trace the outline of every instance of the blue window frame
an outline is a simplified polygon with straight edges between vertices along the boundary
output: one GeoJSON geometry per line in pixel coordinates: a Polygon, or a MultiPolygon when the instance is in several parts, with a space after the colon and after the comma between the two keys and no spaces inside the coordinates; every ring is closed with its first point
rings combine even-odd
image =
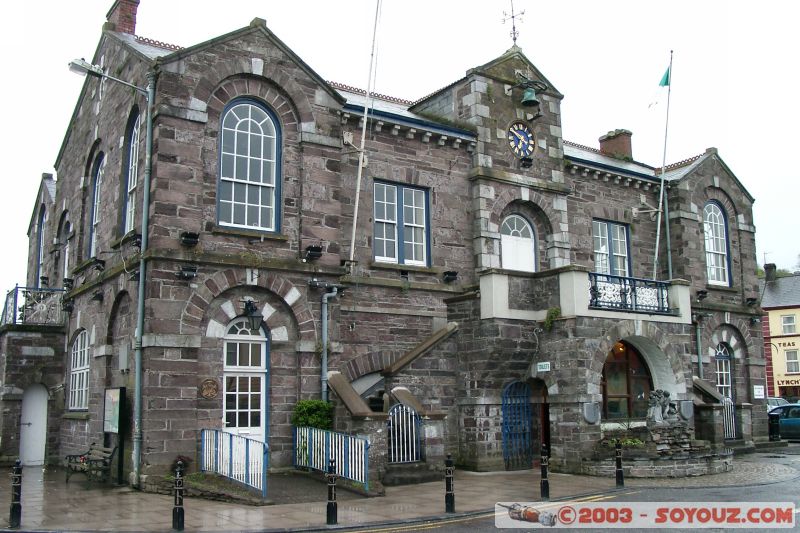
{"type": "Polygon", "coordinates": [[[625,277],[630,277],[630,272],[628,228],[626,225],[603,220],[593,220],[593,247],[595,267],[595,272],[610,275],[625,277]]]}
{"type": "Polygon", "coordinates": [[[100,202],[105,164],[104,154],[101,152],[97,157],[93,169],[92,192],[91,214],[90,218],[89,233],[88,256],[91,258],[97,256],[98,249],[97,247],[98,231],[101,218],[100,202]]]}
{"type": "Polygon", "coordinates": [[[708,284],[715,285],[730,286],[729,242],[728,241],[727,220],[725,212],[717,202],[711,201],[704,206],[704,229],[707,275],[708,284]]]}
{"type": "Polygon", "coordinates": [[[125,164],[123,169],[124,173],[123,183],[124,187],[121,195],[123,199],[121,231],[123,235],[128,233],[134,230],[136,208],[135,197],[138,180],[140,130],[141,124],[141,117],[137,110],[134,110],[129,120],[126,136],[125,151],[125,164]]]}
{"type": "Polygon", "coordinates": [[[421,266],[428,266],[430,262],[430,230],[428,205],[429,201],[429,190],[420,188],[376,181],[374,185],[374,218],[373,253],[376,261],[381,262],[421,266]]]}
{"type": "Polygon", "coordinates": [[[217,218],[219,225],[275,232],[280,231],[280,182],[281,136],[278,119],[269,108],[252,99],[236,99],[227,106],[222,116],[219,154],[219,168],[217,218]]]}

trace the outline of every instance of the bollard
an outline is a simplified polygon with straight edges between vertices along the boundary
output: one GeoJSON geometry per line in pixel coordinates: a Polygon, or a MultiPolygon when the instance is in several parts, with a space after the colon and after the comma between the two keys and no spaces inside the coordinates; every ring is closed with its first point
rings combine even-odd
{"type": "Polygon", "coordinates": [[[621,444],[618,439],[615,444],[615,456],[616,486],[619,487],[624,487],[624,476],[622,466],[622,448],[621,444]]]}
{"type": "Polygon", "coordinates": [[[184,490],[183,470],[184,466],[182,461],[177,461],[175,472],[174,495],[174,506],[172,516],[172,529],[178,531],[184,531],[184,510],[183,506],[184,490]]]}
{"type": "Polygon", "coordinates": [[[12,500],[10,509],[9,528],[19,528],[21,524],[21,511],[22,513],[21,500],[22,474],[22,468],[20,460],[17,460],[12,470],[11,479],[12,477],[12,500]]]}
{"type": "Polygon", "coordinates": [[[448,454],[445,463],[445,507],[446,513],[455,513],[454,484],[454,463],[450,454],[448,454]]]}
{"type": "Polygon", "coordinates": [[[330,459],[329,461],[328,472],[326,476],[328,481],[328,491],[327,514],[327,525],[336,525],[338,522],[338,508],[336,500],[336,482],[335,463],[335,459],[330,459]]]}
{"type": "Polygon", "coordinates": [[[541,470],[540,493],[540,498],[543,502],[549,500],[549,483],[548,476],[549,456],[547,446],[546,444],[542,443],[541,450],[541,470]]]}

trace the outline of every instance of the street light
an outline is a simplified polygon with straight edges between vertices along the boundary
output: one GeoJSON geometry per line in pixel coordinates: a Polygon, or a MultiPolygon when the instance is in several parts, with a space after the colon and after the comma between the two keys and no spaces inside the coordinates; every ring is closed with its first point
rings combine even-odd
{"type": "Polygon", "coordinates": [[[148,241],[150,187],[152,164],[153,132],[153,108],[155,96],[155,88],[156,74],[155,69],[149,69],[146,75],[147,81],[146,89],[106,74],[100,66],[91,64],[83,59],[77,59],[69,62],[69,68],[73,73],[107,79],[134,89],[146,98],[146,141],[145,164],[143,186],[141,243],[140,252],[138,284],[137,325],[135,332],[134,413],[134,425],[132,465],[135,484],[138,488],[140,476],[142,437],[142,341],[144,324],[145,274],[146,262],[145,258],[148,241]]]}

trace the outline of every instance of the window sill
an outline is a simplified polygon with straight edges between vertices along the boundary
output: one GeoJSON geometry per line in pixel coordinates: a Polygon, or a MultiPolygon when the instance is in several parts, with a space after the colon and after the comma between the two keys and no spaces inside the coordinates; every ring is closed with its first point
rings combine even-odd
{"type": "Polygon", "coordinates": [[[106,262],[96,257],[92,257],[75,266],[72,270],[73,277],[78,274],[92,267],[95,267],[102,271],[106,262]]]}
{"type": "Polygon", "coordinates": [[[418,272],[421,273],[438,274],[439,270],[438,268],[415,265],[409,265],[375,261],[370,262],[370,268],[377,269],[400,271],[418,272]]]}
{"type": "Polygon", "coordinates": [[[86,411],[73,411],[71,412],[67,412],[62,415],[62,419],[85,420],[90,420],[90,414],[86,411]]]}
{"type": "Polygon", "coordinates": [[[238,228],[214,225],[211,230],[212,235],[226,235],[267,240],[284,241],[288,241],[289,237],[287,235],[278,233],[251,229],[238,228]]]}
{"type": "Polygon", "coordinates": [[[738,293],[740,289],[726,285],[718,285],[707,283],[705,287],[709,290],[723,291],[726,292],[738,293]]]}
{"type": "Polygon", "coordinates": [[[141,244],[141,235],[134,230],[132,230],[127,233],[121,237],[112,242],[109,246],[113,249],[117,249],[126,244],[133,241],[137,241],[138,240],[141,244]]]}

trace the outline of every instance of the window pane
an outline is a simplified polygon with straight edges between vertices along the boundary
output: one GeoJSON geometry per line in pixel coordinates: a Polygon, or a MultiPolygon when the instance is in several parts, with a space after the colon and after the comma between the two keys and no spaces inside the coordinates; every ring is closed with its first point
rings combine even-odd
{"type": "Polygon", "coordinates": [[[225,408],[229,410],[235,409],[236,403],[236,395],[234,394],[226,394],[226,404],[225,408]]]}
{"type": "Polygon", "coordinates": [[[628,418],[628,412],[627,399],[623,398],[609,398],[607,401],[607,410],[608,418],[611,419],[628,418]]]}
{"type": "Polygon", "coordinates": [[[251,366],[260,367],[261,365],[261,344],[251,344],[251,366]]]}
{"type": "Polygon", "coordinates": [[[234,343],[228,343],[227,346],[226,364],[230,366],[236,365],[236,361],[237,357],[236,351],[237,345],[234,343]]]}
{"type": "Polygon", "coordinates": [[[250,409],[255,410],[261,409],[260,408],[260,398],[261,398],[260,394],[254,394],[250,396],[250,409]]]}
{"type": "Polygon", "coordinates": [[[239,377],[238,379],[239,391],[242,392],[248,392],[249,390],[249,381],[247,377],[239,377]]]}
{"type": "Polygon", "coordinates": [[[230,412],[226,413],[226,427],[236,427],[236,413],[234,412],[230,412]]]}
{"type": "Polygon", "coordinates": [[[261,417],[260,412],[256,411],[257,412],[251,412],[250,415],[250,427],[251,427],[255,428],[260,427],[261,423],[260,424],[261,417]]]}
{"type": "MultiPolygon", "coordinates": [[[[239,366],[249,366],[249,344],[243,343],[239,345],[239,358],[238,362],[239,366]]],[[[246,388],[242,390],[247,390],[246,388]]],[[[240,378],[243,379],[245,378],[240,378]]]]}
{"type": "Polygon", "coordinates": [[[239,412],[238,415],[238,427],[243,428],[245,428],[250,427],[248,421],[248,413],[246,412],[239,412]]]}
{"type": "Polygon", "coordinates": [[[244,205],[240,204],[234,204],[233,209],[234,214],[233,219],[234,224],[243,225],[245,224],[245,209],[244,205]]]}

